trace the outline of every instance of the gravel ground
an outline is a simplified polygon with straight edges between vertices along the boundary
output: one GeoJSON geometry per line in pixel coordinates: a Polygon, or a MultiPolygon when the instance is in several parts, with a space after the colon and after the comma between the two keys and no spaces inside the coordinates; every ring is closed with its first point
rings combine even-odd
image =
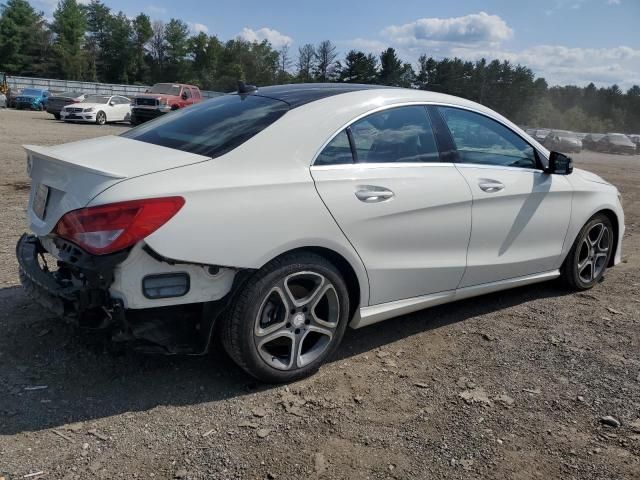
{"type": "Polygon", "coordinates": [[[69,326],[61,323],[30,302],[19,287],[13,246],[26,227],[24,217],[28,189],[22,143],[52,144],[121,132],[126,126],[66,125],[41,112],[0,111],[0,194],[2,199],[0,249],[0,478],[20,478],[42,471],[30,478],[73,479],[102,478],[257,478],[435,478],[640,479],[640,230],[640,158],[585,153],[574,156],[577,165],[602,175],[622,189],[627,219],[623,263],[607,273],[605,281],[588,293],[569,294],[556,283],[541,284],[430,309],[347,334],[337,357],[313,377],[288,386],[271,387],[256,384],[218,351],[205,358],[170,358],[108,353],[69,326]],[[608,427],[601,418],[612,415],[621,425],[608,427]]]}

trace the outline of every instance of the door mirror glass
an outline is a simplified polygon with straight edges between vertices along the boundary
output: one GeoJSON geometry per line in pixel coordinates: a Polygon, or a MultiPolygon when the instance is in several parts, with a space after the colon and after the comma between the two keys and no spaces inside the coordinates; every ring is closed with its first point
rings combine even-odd
{"type": "Polygon", "coordinates": [[[110,106],[113,106],[117,103],[113,100],[111,100],[109,103],[110,106]]]}
{"type": "Polygon", "coordinates": [[[546,168],[546,173],[554,174],[567,175],[571,174],[573,170],[573,162],[571,158],[563,154],[558,152],[552,151],[549,158],[549,165],[547,169],[546,168]]]}

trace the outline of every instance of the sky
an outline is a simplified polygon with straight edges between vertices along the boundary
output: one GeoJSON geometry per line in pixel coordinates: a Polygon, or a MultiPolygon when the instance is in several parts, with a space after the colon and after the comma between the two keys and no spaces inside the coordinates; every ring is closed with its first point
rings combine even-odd
{"type": "MultiPolygon", "coordinates": [[[[142,11],[156,20],[168,20],[173,17],[186,21],[194,32],[203,31],[225,41],[239,36],[249,40],[269,40],[276,49],[288,45],[295,61],[298,46],[329,39],[337,46],[341,57],[352,48],[378,54],[389,46],[397,50],[401,58],[414,64],[422,53],[439,58],[457,56],[466,60],[475,60],[483,57],[504,59],[530,67],[536,75],[544,77],[550,85],[576,84],[582,86],[592,82],[599,86],[606,86],[616,83],[624,89],[640,82],[640,0],[401,0],[325,0],[312,2],[285,0],[198,1],[194,0],[102,0],[114,11],[121,10],[131,17],[142,11]]],[[[50,16],[58,0],[31,0],[33,6],[50,16]]]]}

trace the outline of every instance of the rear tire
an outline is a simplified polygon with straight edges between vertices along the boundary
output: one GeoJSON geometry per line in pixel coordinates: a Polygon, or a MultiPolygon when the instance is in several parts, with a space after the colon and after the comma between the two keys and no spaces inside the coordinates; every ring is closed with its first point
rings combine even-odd
{"type": "Polygon", "coordinates": [[[105,125],[107,121],[107,119],[106,115],[103,111],[99,111],[96,115],[96,123],[99,125],[105,125]]]}
{"type": "Polygon", "coordinates": [[[570,289],[579,291],[590,289],[600,281],[605,272],[613,250],[614,233],[612,223],[606,215],[599,213],[591,218],[583,227],[579,233],[564,263],[561,271],[564,282],[570,289]]]}
{"type": "Polygon", "coordinates": [[[61,115],[59,114],[54,114],[54,118],[57,120],[60,120],[61,119],[61,115]]]}
{"type": "Polygon", "coordinates": [[[312,253],[293,253],[272,261],[252,276],[238,293],[231,308],[220,329],[224,348],[236,364],[256,379],[268,383],[291,382],[313,374],[337,349],[343,337],[349,318],[349,296],[345,282],[336,267],[324,258],[312,253]]]}

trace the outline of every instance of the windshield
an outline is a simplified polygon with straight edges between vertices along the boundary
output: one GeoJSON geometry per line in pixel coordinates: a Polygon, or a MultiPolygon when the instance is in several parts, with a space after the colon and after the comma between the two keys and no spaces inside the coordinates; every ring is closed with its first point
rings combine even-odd
{"type": "Polygon", "coordinates": [[[229,152],[265,129],[288,111],[290,105],[279,100],[251,95],[243,96],[233,94],[217,97],[193,106],[173,112],[150,122],[141,125],[121,135],[124,137],[214,158],[229,152]]]}
{"type": "Polygon", "coordinates": [[[80,103],[89,103],[106,104],[109,100],[110,96],[100,95],[89,95],[80,103]]]}
{"type": "Polygon", "coordinates": [[[57,95],[55,96],[59,97],[72,98],[77,98],[82,96],[83,94],[79,92],[64,92],[57,95]]]}
{"type": "Polygon", "coordinates": [[[29,96],[38,96],[42,95],[43,91],[42,90],[32,89],[25,89],[22,91],[22,95],[29,96]]]}
{"type": "Polygon", "coordinates": [[[159,94],[175,95],[176,96],[180,94],[180,85],[170,84],[156,84],[150,89],[148,93],[159,94]]]}

